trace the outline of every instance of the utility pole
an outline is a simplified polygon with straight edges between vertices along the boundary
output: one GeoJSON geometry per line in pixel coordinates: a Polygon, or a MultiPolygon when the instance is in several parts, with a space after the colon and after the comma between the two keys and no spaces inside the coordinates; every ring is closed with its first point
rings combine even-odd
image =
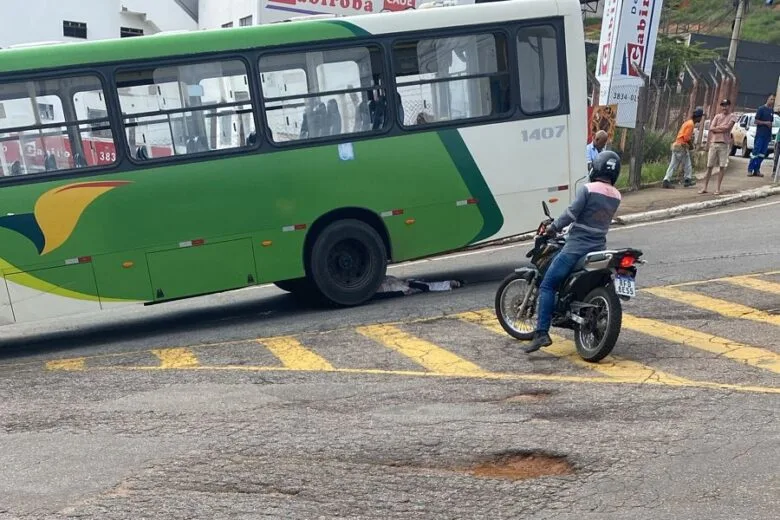
{"type": "Polygon", "coordinates": [[[741,33],[741,29],[745,8],[748,0],[738,0],[736,15],[734,24],[732,34],[727,60],[733,69],[735,66],[737,49],[741,33]]]}

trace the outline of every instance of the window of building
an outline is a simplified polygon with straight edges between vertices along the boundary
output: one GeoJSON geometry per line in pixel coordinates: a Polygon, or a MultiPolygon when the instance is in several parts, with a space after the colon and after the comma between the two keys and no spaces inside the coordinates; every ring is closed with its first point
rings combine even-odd
{"type": "Polygon", "coordinates": [[[139,29],[126,27],[120,27],[120,37],[122,38],[142,36],[144,35],[143,29],[139,29]]]}
{"type": "Polygon", "coordinates": [[[261,82],[269,128],[273,139],[277,143],[366,132],[382,129],[388,124],[387,98],[382,77],[382,53],[378,46],[363,46],[301,53],[292,53],[264,56],[260,61],[261,82]]]}
{"type": "Polygon", "coordinates": [[[0,162],[3,176],[31,175],[49,171],[62,171],[110,164],[116,161],[115,143],[108,118],[103,87],[99,79],[93,75],[13,83],[0,85],[0,96],[6,117],[0,121],[0,162]]]}
{"type": "Polygon", "coordinates": [[[393,49],[394,72],[396,76],[397,90],[402,108],[400,116],[403,125],[409,127],[426,124],[487,117],[508,112],[510,107],[510,78],[508,68],[506,38],[500,34],[486,33],[446,38],[409,40],[396,44],[393,49]]]}
{"type": "Polygon", "coordinates": [[[85,39],[87,38],[87,23],[68,21],[63,21],[63,34],[65,37],[69,37],[85,39]]]}
{"type": "Polygon", "coordinates": [[[141,160],[233,149],[251,146],[256,139],[254,117],[249,91],[247,71],[244,62],[233,60],[144,69],[118,73],[117,83],[124,124],[132,157],[141,160]]]}
{"type": "Polygon", "coordinates": [[[556,29],[548,25],[531,27],[521,29],[518,35],[518,57],[521,107],[524,113],[532,114],[557,110],[560,106],[562,101],[559,68],[560,68],[556,29]]]}
{"type": "Polygon", "coordinates": [[[232,28],[233,26],[233,22],[229,22],[221,25],[222,28],[232,28]]]}
{"type": "Polygon", "coordinates": [[[249,16],[241,18],[239,21],[239,26],[251,26],[253,23],[253,17],[254,16],[250,15],[249,16]]]}

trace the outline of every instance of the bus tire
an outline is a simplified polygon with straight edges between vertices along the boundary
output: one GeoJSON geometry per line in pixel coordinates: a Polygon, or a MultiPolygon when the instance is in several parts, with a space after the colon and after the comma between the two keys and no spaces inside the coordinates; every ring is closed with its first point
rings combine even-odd
{"type": "Polygon", "coordinates": [[[384,242],[379,234],[371,225],[356,219],[345,219],[336,221],[327,226],[316,238],[311,249],[307,272],[309,279],[320,295],[323,303],[341,307],[346,307],[360,305],[372,298],[385,278],[387,266],[387,252],[384,242]]]}

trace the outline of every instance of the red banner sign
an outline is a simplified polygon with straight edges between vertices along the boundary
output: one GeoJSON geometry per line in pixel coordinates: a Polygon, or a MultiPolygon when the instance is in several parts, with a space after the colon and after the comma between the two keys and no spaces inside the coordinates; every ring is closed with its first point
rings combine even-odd
{"type": "Polygon", "coordinates": [[[384,11],[400,11],[410,9],[414,9],[416,0],[384,0],[384,11]]]}

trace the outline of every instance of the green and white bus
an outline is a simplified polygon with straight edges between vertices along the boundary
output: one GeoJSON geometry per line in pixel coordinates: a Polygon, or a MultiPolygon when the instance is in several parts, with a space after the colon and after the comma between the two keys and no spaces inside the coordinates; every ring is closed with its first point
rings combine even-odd
{"type": "Polygon", "coordinates": [[[132,304],[151,304],[268,283],[339,306],[360,305],[372,297],[383,280],[388,263],[431,256],[534,229],[539,217],[539,200],[548,200],[561,212],[585,168],[586,100],[583,31],[578,0],[510,0],[488,3],[92,42],[60,44],[0,50],[0,273],[0,324],[23,322],[132,304]]]}

